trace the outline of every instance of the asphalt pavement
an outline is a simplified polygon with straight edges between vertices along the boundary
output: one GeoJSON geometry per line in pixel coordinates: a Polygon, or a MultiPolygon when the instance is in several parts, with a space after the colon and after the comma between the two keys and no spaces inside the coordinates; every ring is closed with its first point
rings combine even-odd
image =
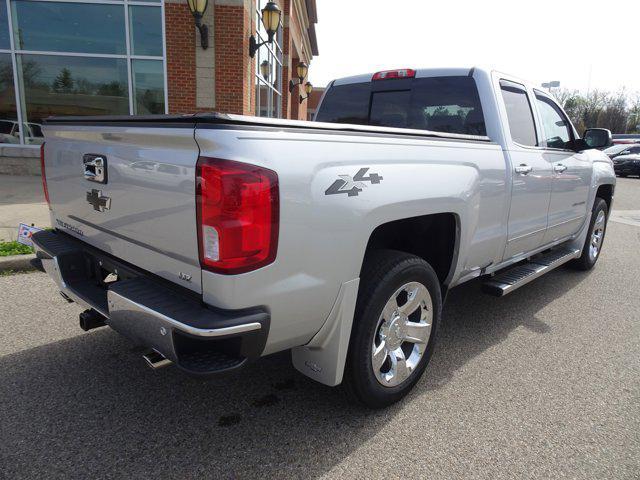
{"type": "MultiPolygon", "coordinates": [[[[372,411],[349,405],[342,391],[316,384],[293,369],[287,353],[270,356],[246,368],[241,374],[209,381],[188,378],[173,368],[151,371],[128,342],[107,328],[83,334],[77,325],[78,305],[65,303],[44,273],[0,276],[0,478],[143,478],[147,479],[234,478],[535,478],[636,479],[640,477],[640,247],[640,227],[612,220],[609,225],[603,253],[595,269],[587,273],[560,268],[500,300],[482,294],[476,281],[453,290],[448,299],[436,352],[425,375],[408,399],[386,410],[372,411]]],[[[619,179],[615,210],[640,210],[640,178],[619,179]]]]}

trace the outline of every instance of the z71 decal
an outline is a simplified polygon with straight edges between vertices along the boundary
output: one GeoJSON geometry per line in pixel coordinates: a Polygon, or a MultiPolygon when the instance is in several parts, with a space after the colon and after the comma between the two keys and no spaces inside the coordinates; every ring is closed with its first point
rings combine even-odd
{"type": "Polygon", "coordinates": [[[353,196],[357,196],[366,186],[365,182],[369,182],[372,184],[379,184],[384,178],[376,173],[371,173],[367,176],[365,176],[369,169],[370,168],[362,168],[352,177],[349,175],[339,175],[340,179],[334,181],[332,185],[325,191],[325,195],[346,194],[350,197],[353,196]]]}

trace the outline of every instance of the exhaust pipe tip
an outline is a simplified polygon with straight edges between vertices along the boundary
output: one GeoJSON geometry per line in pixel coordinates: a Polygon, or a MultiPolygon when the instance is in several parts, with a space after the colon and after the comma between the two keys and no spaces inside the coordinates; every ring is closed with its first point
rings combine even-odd
{"type": "Polygon", "coordinates": [[[83,312],[79,315],[79,325],[82,330],[87,331],[97,328],[102,327],[106,325],[105,321],[105,317],[96,311],[96,310],[90,309],[83,312]]]}
{"type": "Polygon", "coordinates": [[[158,352],[153,350],[143,354],[143,358],[149,367],[155,370],[166,367],[172,365],[172,361],[168,359],[158,352]]]}

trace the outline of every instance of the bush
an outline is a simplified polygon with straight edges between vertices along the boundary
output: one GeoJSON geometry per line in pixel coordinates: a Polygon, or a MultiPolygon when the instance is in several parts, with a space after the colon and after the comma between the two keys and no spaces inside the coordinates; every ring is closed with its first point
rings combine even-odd
{"type": "Polygon", "coordinates": [[[16,241],[10,242],[0,242],[0,257],[15,255],[28,254],[33,253],[33,249],[25,245],[21,244],[16,241]]]}

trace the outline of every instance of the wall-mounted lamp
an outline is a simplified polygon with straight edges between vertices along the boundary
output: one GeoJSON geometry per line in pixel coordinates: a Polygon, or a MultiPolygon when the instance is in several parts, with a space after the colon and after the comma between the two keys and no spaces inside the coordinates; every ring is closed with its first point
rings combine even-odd
{"type": "MultiPolygon", "coordinates": [[[[270,82],[271,72],[271,66],[267,60],[264,60],[259,66],[260,71],[261,75],[265,81],[270,82]]],[[[274,79],[272,83],[273,88],[277,88],[277,79],[274,79]]]]}
{"type": "Polygon", "coordinates": [[[301,94],[299,98],[300,104],[306,99],[309,98],[313,90],[313,86],[310,82],[306,82],[305,87],[305,91],[307,95],[304,98],[301,94]]]}
{"type": "Polygon", "coordinates": [[[271,1],[266,4],[266,6],[262,9],[261,14],[262,22],[267,33],[268,39],[265,41],[258,43],[253,35],[250,36],[249,41],[249,55],[253,58],[259,47],[267,43],[272,43],[280,24],[281,15],[281,11],[277,4],[271,1]]]}
{"type": "Polygon", "coordinates": [[[303,62],[299,62],[296,68],[297,78],[298,82],[296,83],[294,79],[290,80],[289,85],[289,92],[292,92],[296,85],[301,85],[306,77],[308,72],[308,65],[303,62]]]}
{"type": "Polygon", "coordinates": [[[262,77],[266,80],[268,80],[270,75],[270,66],[268,61],[264,60],[260,65],[260,70],[262,77]]]}
{"type": "Polygon", "coordinates": [[[202,18],[207,8],[208,0],[188,0],[188,5],[191,12],[193,16],[195,21],[195,25],[198,29],[200,34],[201,40],[201,45],[203,49],[208,49],[208,29],[207,25],[202,23],[202,18]]]}

